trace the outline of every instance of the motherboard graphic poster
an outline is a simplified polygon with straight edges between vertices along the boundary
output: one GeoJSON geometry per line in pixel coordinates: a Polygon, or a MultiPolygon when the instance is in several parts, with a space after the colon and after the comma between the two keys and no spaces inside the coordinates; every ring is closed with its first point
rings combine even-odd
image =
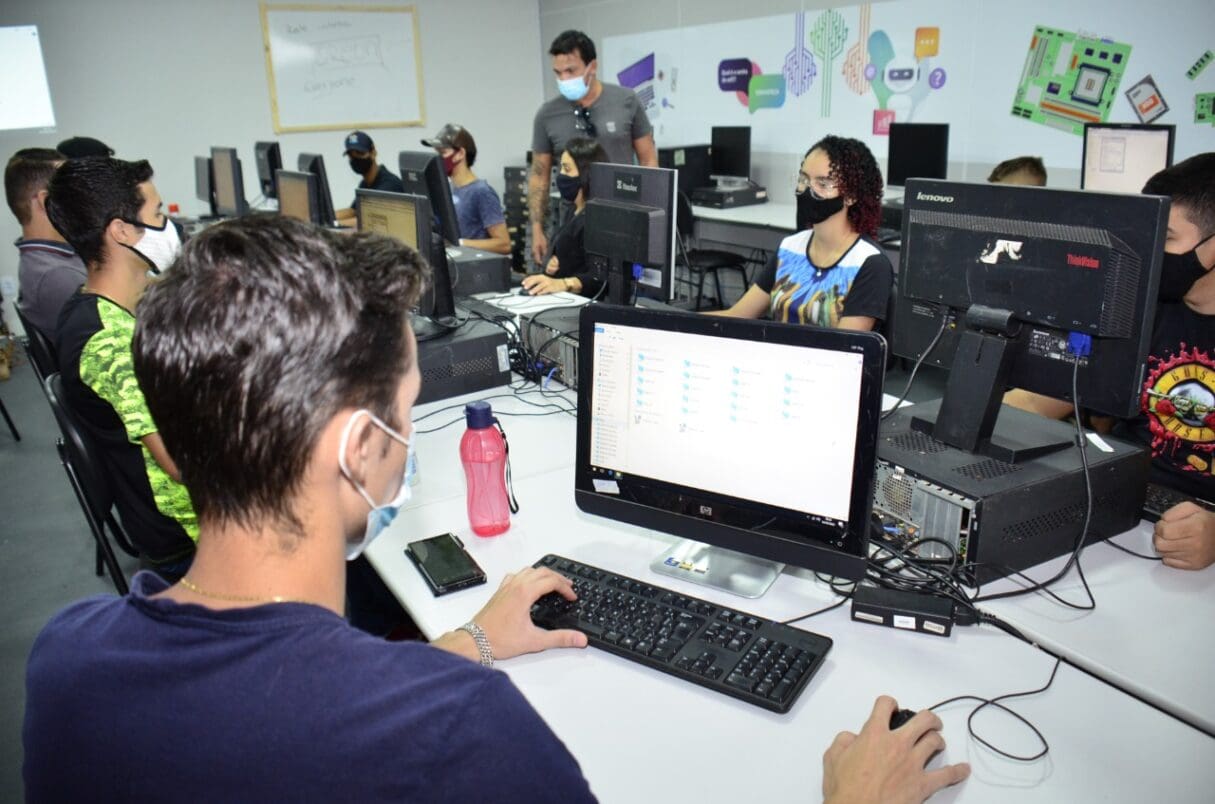
{"type": "Polygon", "coordinates": [[[1131,54],[1131,45],[1040,25],[1035,27],[1012,107],[1013,116],[1082,136],[1085,123],[1106,122],[1119,93],[1118,89],[1131,54]]]}

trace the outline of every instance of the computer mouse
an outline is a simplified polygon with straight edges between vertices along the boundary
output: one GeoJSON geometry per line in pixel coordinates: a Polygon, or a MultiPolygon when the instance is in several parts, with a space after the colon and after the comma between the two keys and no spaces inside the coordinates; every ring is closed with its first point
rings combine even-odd
{"type": "Polygon", "coordinates": [[[529,289],[525,287],[520,287],[517,295],[524,296],[530,296],[532,295],[529,289]]]}
{"type": "Polygon", "coordinates": [[[889,725],[892,731],[900,727],[915,716],[917,712],[907,709],[898,709],[891,714],[889,725]]]}

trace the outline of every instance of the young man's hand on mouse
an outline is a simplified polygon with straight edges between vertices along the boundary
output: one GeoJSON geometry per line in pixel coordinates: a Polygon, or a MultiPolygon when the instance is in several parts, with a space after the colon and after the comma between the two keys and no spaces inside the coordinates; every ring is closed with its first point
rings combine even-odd
{"type": "Polygon", "coordinates": [[[879,696],[870,716],[859,733],[840,732],[824,755],[823,793],[825,804],[859,804],[863,802],[882,802],[886,804],[918,804],[942,788],[958,783],[968,777],[971,767],[964,762],[931,770],[925,767],[931,758],[946,747],[940,732],[943,723],[932,711],[921,711],[895,731],[890,729],[890,717],[899,707],[890,696],[879,696]]]}

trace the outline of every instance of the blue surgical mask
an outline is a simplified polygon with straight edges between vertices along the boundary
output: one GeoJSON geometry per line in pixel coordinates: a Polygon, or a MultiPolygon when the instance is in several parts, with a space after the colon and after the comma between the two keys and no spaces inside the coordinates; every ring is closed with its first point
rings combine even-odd
{"type": "Polygon", "coordinates": [[[576,102],[585,97],[589,90],[589,84],[587,80],[589,74],[589,70],[582,75],[566,79],[557,79],[557,85],[560,93],[563,97],[572,102],[576,102]]]}
{"type": "Polygon", "coordinates": [[[407,439],[365,408],[355,412],[347,423],[340,441],[339,465],[344,476],[348,479],[370,507],[363,537],[358,543],[347,543],[346,557],[348,561],[358,558],[366,548],[394,519],[401,508],[411,499],[412,476],[417,463],[413,460],[414,444],[414,430],[407,439]],[[382,505],[377,505],[369,494],[353,477],[344,460],[353,424],[362,415],[368,416],[373,423],[407,448],[407,456],[403,478],[398,492],[392,500],[382,505]]]}

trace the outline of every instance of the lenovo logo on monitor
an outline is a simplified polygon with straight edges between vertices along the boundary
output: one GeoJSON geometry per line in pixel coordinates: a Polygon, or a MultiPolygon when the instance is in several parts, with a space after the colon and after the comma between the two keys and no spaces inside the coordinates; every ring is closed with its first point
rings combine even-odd
{"type": "Polygon", "coordinates": [[[917,192],[916,200],[943,203],[954,203],[954,197],[950,196],[922,193],[924,192],[917,192]]]}

